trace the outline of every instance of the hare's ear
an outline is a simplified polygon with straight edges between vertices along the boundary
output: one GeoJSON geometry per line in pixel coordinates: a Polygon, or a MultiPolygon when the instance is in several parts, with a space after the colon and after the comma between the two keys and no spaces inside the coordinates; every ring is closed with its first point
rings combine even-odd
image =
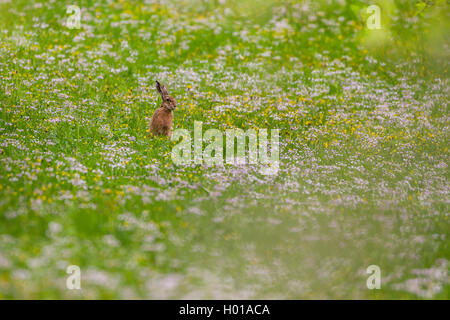
{"type": "Polygon", "coordinates": [[[165,86],[161,84],[157,81],[156,82],[156,88],[159,93],[163,99],[164,99],[164,98],[169,96],[169,94],[165,86]]]}

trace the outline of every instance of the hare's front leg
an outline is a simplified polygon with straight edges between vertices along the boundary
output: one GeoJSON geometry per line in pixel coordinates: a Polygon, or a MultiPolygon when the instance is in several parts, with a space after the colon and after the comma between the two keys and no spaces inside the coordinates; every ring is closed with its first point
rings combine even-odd
{"type": "Polygon", "coordinates": [[[167,126],[163,127],[163,134],[169,137],[171,137],[172,133],[172,129],[171,126],[167,126]]]}

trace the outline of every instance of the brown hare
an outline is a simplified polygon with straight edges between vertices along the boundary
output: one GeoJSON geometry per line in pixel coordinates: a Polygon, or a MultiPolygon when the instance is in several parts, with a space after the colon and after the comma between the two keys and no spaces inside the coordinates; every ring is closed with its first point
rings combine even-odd
{"type": "Polygon", "coordinates": [[[171,136],[172,132],[173,111],[176,107],[176,102],[174,98],[169,95],[168,91],[165,86],[156,81],[156,88],[161,96],[162,100],[161,106],[155,111],[150,121],[150,133],[154,135],[160,135],[171,136]]]}

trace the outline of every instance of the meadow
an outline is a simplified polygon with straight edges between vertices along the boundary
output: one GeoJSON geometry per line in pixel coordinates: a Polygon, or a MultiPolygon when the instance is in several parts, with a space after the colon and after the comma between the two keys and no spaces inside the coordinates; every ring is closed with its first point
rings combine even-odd
{"type": "Polygon", "coordinates": [[[447,1],[358,1],[234,0],[56,1],[0,0],[0,299],[174,299],[450,299],[449,150],[449,5],[447,1]],[[277,175],[262,175],[259,164],[241,165],[174,164],[170,154],[177,141],[149,135],[149,120],[162,101],[155,88],[155,79],[165,84],[177,103],[173,128],[193,130],[194,121],[203,121],[203,129],[280,129],[280,166],[277,175]],[[66,285],[68,265],[80,266],[81,290],[69,290],[66,285]],[[380,266],[381,289],[369,290],[366,284],[369,265],[380,266]],[[380,8],[381,28],[368,29],[366,7],[375,4],[380,8]],[[80,28],[67,27],[67,5],[80,7],[80,28]]]}

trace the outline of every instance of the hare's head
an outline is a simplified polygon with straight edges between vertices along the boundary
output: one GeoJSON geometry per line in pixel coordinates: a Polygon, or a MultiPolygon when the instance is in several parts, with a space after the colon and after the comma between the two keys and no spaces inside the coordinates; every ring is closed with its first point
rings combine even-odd
{"type": "Polygon", "coordinates": [[[161,107],[171,111],[175,109],[176,107],[176,102],[174,98],[170,96],[165,86],[156,81],[156,87],[158,91],[162,98],[162,102],[161,107]]]}

